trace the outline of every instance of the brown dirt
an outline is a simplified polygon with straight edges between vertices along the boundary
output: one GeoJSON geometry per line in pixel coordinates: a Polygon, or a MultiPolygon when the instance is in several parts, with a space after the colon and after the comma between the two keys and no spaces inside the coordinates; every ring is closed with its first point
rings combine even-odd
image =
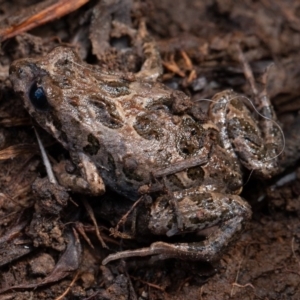
{"type": "MultiPolygon", "coordinates": [[[[251,90],[243,75],[243,70],[231,44],[238,41],[257,79],[271,62],[275,62],[269,74],[268,92],[285,131],[288,163],[285,173],[267,182],[250,180],[245,187],[243,195],[253,206],[253,218],[248,228],[237,242],[229,248],[220,261],[212,265],[204,263],[173,260],[159,262],[137,259],[126,263],[114,263],[112,269],[101,267],[101,260],[109,253],[103,250],[97,240],[92,221],[85,212],[87,208],[81,196],[73,196],[79,208],[71,204],[63,211],[51,203],[52,215],[48,218],[44,217],[43,199],[37,199],[31,187],[37,177],[46,177],[31,126],[31,121],[13,92],[8,77],[8,66],[16,58],[41,55],[60,43],[76,44],[82,56],[92,63],[96,63],[96,57],[90,54],[91,44],[87,33],[89,29],[91,9],[98,1],[92,1],[78,10],[64,17],[3,42],[0,60],[0,273],[0,299],[56,299],[66,291],[66,295],[59,299],[282,299],[300,299],[300,187],[300,173],[296,162],[299,158],[299,124],[298,111],[300,107],[300,2],[295,0],[270,1],[196,0],[183,1],[165,0],[135,2],[133,17],[137,19],[145,15],[148,28],[157,41],[165,66],[163,79],[166,84],[190,94],[193,99],[209,98],[215,93],[226,88],[231,88],[250,96],[251,90]],[[90,247],[78,233],[84,229],[95,248],[90,247]],[[187,54],[193,65],[188,64],[182,51],[187,54]],[[174,61],[180,69],[173,72],[174,61]],[[286,183],[282,184],[282,178],[287,178],[286,183]]],[[[16,22],[18,13],[28,14],[26,7],[39,1],[2,1],[0,3],[0,29],[6,28],[8,23],[16,22]]],[[[110,225],[99,217],[101,208],[94,199],[88,199],[109,245],[114,241],[106,230],[110,225]]],[[[52,156],[57,157],[65,151],[45,133],[41,132],[43,141],[52,156]]],[[[113,52],[103,61],[110,67],[123,67],[117,64],[123,60],[113,52]]],[[[47,195],[47,188],[43,182],[35,185],[35,189],[44,188],[47,195]]],[[[137,62],[133,59],[127,68],[133,70],[137,62]]],[[[111,215],[111,224],[115,224],[120,217],[111,215]]],[[[120,203],[120,212],[127,211],[120,203]]]]}

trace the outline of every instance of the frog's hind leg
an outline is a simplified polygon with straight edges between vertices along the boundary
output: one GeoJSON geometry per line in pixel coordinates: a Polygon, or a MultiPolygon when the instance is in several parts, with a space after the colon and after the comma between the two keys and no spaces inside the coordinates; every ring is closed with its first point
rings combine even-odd
{"type": "Polygon", "coordinates": [[[283,145],[283,137],[282,132],[279,126],[276,122],[276,117],[272,106],[267,96],[263,94],[261,96],[261,105],[256,108],[249,99],[230,90],[228,90],[217,94],[213,97],[210,109],[210,117],[215,124],[219,127],[220,133],[220,139],[223,146],[229,154],[237,156],[241,162],[247,169],[252,170],[259,176],[267,178],[278,172],[278,156],[283,145]],[[245,104],[246,99],[253,108],[253,113],[245,104]],[[253,117],[256,112],[257,118],[253,117]]]}
{"type": "Polygon", "coordinates": [[[115,253],[116,254],[111,254],[102,261],[103,265],[115,260],[133,257],[137,257],[154,256],[159,259],[163,260],[165,259],[174,258],[212,262],[217,260],[223,252],[222,252],[229,243],[233,241],[233,236],[241,231],[242,227],[241,224],[244,218],[240,217],[235,217],[225,222],[221,225],[218,231],[211,235],[206,240],[201,242],[181,243],[173,243],[161,242],[161,241],[153,243],[148,247],[133,250],[129,250],[115,253]]]}
{"type": "Polygon", "coordinates": [[[227,123],[228,135],[243,165],[250,170],[252,170],[258,175],[262,177],[269,178],[279,172],[279,156],[284,151],[285,143],[283,131],[277,122],[276,115],[267,93],[267,84],[268,76],[271,64],[265,71],[261,78],[262,89],[258,90],[255,81],[252,70],[239,44],[237,42],[236,47],[238,58],[243,68],[244,75],[251,88],[253,96],[253,102],[246,97],[235,95],[229,95],[231,96],[227,105],[228,112],[227,115],[227,123]],[[243,103],[243,100],[247,100],[247,104],[251,106],[249,111],[243,103]]]}
{"type": "Polygon", "coordinates": [[[195,233],[195,242],[182,242],[171,243],[159,241],[152,244],[148,247],[135,250],[128,250],[109,255],[102,263],[106,264],[112,261],[125,258],[134,257],[154,256],[160,259],[175,258],[195,260],[200,260],[209,262],[218,259],[226,247],[237,238],[239,237],[245,225],[251,216],[251,210],[248,204],[240,197],[236,195],[227,195],[216,193],[193,193],[178,198],[178,209],[182,215],[183,227],[181,230],[174,228],[167,228],[173,223],[176,228],[176,221],[174,221],[174,214],[163,197],[156,202],[151,210],[148,227],[154,234],[161,235],[174,235],[179,236],[188,233],[195,233]],[[203,230],[209,228],[214,230],[205,240],[197,241],[199,235],[203,230]]]}

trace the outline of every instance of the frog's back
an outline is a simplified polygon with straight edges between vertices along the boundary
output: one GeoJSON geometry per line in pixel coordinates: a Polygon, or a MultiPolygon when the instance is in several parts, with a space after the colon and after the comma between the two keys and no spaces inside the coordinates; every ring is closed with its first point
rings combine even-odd
{"type": "MultiPolygon", "coordinates": [[[[221,150],[219,145],[215,146],[212,154],[210,150],[217,139],[218,129],[212,124],[202,124],[192,115],[186,112],[186,104],[193,105],[188,96],[181,92],[173,90],[160,83],[143,80],[132,74],[105,72],[99,68],[83,63],[73,50],[59,46],[43,58],[20,60],[12,65],[11,70],[15,90],[22,94],[25,106],[37,122],[61,142],[64,147],[70,151],[73,157],[82,152],[90,157],[108,186],[134,200],[138,197],[139,188],[163,177],[169,189],[174,190],[189,188],[206,183],[214,189],[214,184],[218,182],[220,174],[214,179],[208,177],[213,168],[209,163],[203,166],[198,161],[205,160],[209,155],[217,158],[221,150]],[[31,94],[39,95],[38,102],[32,101],[31,94]]],[[[222,164],[219,159],[218,165],[222,164]]]]}

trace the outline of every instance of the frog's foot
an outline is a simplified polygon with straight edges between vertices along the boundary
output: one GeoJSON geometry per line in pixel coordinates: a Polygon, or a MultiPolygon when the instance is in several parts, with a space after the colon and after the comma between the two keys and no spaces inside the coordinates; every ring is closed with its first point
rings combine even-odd
{"type": "Polygon", "coordinates": [[[276,117],[270,101],[267,97],[263,97],[262,107],[256,109],[250,101],[248,103],[259,115],[262,121],[257,121],[250,110],[244,103],[247,98],[237,94],[230,90],[216,94],[213,98],[210,108],[210,116],[213,122],[218,125],[223,146],[231,155],[238,156],[241,162],[248,170],[252,170],[259,176],[267,178],[278,172],[278,156],[283,145],[283,136],[278,124],[276,122],[276,117]]]}
{"type": "Polygon", "coordinates": [[[195,242],[187,243],[175,242],[177,243],[157,242],[150,245],[150,247],[133,250],[124,251],[112,254],[103,260],[102,264],[106,264],[115,260],[131,257],[136,257],[153,256],[159,259],[176,258],[182,259],[199,260],[210,262],[219,258],[225,248],[233,241],[240,236],[245,224],[251,216],[251,210],[249,206],[243,199],[236,195],[226,195],[215,193],[195,193],[185,195],[178,199],[178,210],[181,214],[182,224],[183,225],[181,230],[174,221],[174,214],[171,210],[170,204],[167,204],[165,197],[160,197],[151,210],[148,226],[152,233],[159,235],[164,234],[168,236],[175,235],[183,235],[186,233],[195,233],[195,242]],[[207,240],[197,241],[203,230],[210,228],[214,231],[208,235],[207,240]],[[173,228],[169,227],[173,220],[173,228]]]}
{"type": "Polygon", "coordinates": [[[101,177],[98,172],[97,168],[93,162],[89,158],[89,157],[82,153],[79,153],[76,160],[79,160],[78,164],[80,171],[80,175],[76,174],[71,174],[67,172],[68,166],[67,161],[62,161],[58,164],[53,166],[53,169],[58,180],[61,185],[73,191],[73,192],[87,194],[95,196],[102,195],[105,191],[105,186],[101,177]]]}

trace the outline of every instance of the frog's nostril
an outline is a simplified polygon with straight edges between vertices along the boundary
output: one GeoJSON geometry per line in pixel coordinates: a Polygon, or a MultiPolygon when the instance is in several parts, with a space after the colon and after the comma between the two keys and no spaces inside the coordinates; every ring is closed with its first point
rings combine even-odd
{"type": "Polygon", "coordinates": [[[37,85],[37,83],[34,83],[31,87],[29,93],[29,98],[33,106],[38,110],[43,111],[47,111],[49,108],[50,107],[46,96],[43,88],[42,87],[37,85]]]}

